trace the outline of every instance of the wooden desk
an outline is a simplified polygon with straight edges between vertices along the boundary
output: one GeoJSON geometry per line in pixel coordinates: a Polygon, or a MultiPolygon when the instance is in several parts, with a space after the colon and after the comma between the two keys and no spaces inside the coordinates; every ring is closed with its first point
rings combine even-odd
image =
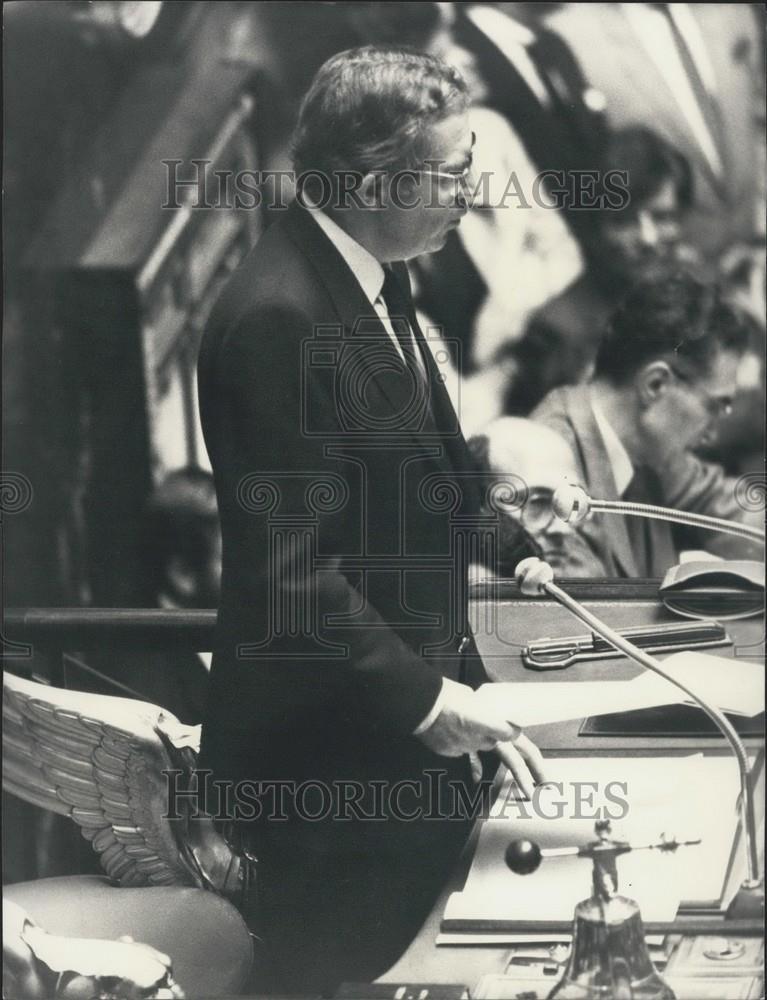
{"type": "MultiPolygon", "coordinates": [[[[521,660],[521,648],[533,639],[588,634],[588,629],[555,601],[521,597],[514,587],[499,585],[496,599],[479,597],[472,602],[471,617],[477,643],[492,680],[545,683],[567,681],[602,681],[627,680],[642,674],[642,667],[621,656],[576,664],[564,670],[538,672],[526,669],[521,660]]],[[[581,720],[574,721],[530,728],[529,733],[540,749],[578,755],[596,751],[603,755],[656,751],[664,753],[716,748],[725,744],[719,737],[664,738],[580,736],[581,720]]],[[[580,584],[565,588],[609,625],[619,628],[683,620],[665,609],[657,599],[657,583],[616,580],[607,586],[580,584]],[[599,596],[588,596],[595,591],[599,596]]],[[[765,654],[765,628],[760,618],[724,623],[734,645],[711,649],[712,653],[720,656],[745,658],[761,662],[765,654]]]]}
{"type": "MultiPolygon", "coordinates": [[[[479,593],[472,604],[472,623],[479,649],[494,680],[513,681],[611,680],[629,679],[641,673],[640,667],[620,657],[576,664],[564,671],[533,672],[522,666],[521,648],[533,638],[584,634],[587,630],[563,608],[550,600],[526,599],[513,587],[503,584],[496,588],[491,601],[487,593],[479,593]]],[[[461,860],[420,931],[400,960],[380,980],[386,982],[464,983],[472,990],[485,973],[503,973],[508,960],[509,945],[435,946],[448,896],[463,886],[479,831],[477,826],[461,860]]],[[[579,735],[581,720],[531,728],[528,733],[544,752],[576,756],[601,755],[670,754],[703,750],[715,753],[728,752],[723,739],[716,737],[616,737],[579,735]]],[[[613,581],[607,585],[565,587],[607,623],[617,628],[677,620],[656,599],[657,583],[613,581]]],[[[764,661],[764,623],[759,618],[725,623],[734,643],[711,651],[719,655],[764,661]]],[[[589,893],[590,873],[584,868],[584,897],[589,893]]],[[[761,740],[746,740],[749,747],[764,745],[761,740]]]]}

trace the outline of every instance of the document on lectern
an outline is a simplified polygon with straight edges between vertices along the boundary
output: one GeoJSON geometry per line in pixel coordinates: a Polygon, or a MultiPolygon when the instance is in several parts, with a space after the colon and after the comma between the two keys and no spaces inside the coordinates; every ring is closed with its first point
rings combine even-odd
{"type": "MultiPolygon", "coordinates": [[[[510,721],[525,727],[581,718],[640,710],[675,704],[695,704],[694,700],[665,678],[650,671],[645,671],[631,680],[603,681],[567,681],[487,684],[480,689],[481,695],[488,698],[494,706],[502,707],[510,721]]],[[[752,717],[765,710],[764,668],[760,663],[688,651],[666,657],[662,664],[669,674],[710,704],[730,714],[752,717]]]]}
{"type": "Polygon", "coordinates": [[[676,852],[635,851],[618,859],[619,892],[638,901],[645,921],[673,921],[679,909],[719,909],[730,864],[737,825],[738,770],[733,758],[696,755],[681,757],[625,757],[548,759],[547,763],[557,782],[537,789],[533,800],[522,800],[508,775],[487,821],[483,823],[465,888],[450,895],[444,915],[443,930],[502,929],[512,921],[521,929],[528,923],[571,920],[574,906],[591,893],[591,861],[575,857],[544,859],[537,871],[524,877],[508,870],[503,859],[506,848],[513,839],[528,838],[543,848],[579,846],[593,840],[596,819],[611,819],[613,835],[634,845],[658,843],[664,835],[681,840],[703,839],[700,845],[679,848],[676,852]]]}

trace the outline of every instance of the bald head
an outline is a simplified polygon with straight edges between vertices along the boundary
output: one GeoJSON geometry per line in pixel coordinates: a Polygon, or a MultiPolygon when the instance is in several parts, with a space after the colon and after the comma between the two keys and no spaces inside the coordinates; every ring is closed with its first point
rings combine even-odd
{"type": "Polygon", "coordinates": [[[496,502],[507,503],[506,513],[522,524],[540,547],[543,557],[560,576],[587,577],[604,575],[601,565],[585,539],[577,531],[553,514],[552,495],[566,477],[572,482],[579,482],[579,477],[575,460],[568,444],[559,434],[545,426],[524,418],[502,417],[483,428],[482,433],[469,441],[469,445],[481,467],[489,474],[489,479],[497,484],[506,482],[510,488],[507,493],[496,493],[496,502]]]}
{"type": "Polygon", "coordinates": [[[572,481],[578,481],[578,476],[574,458],[567,442],[557,433],[544,425],[520,417],[501,417],[492,422],[483,429],[482,436],[486,438],[486,460],[491,472],[502,474],[513,474],[523,480],[529,489],[557,489],[565,476],[572,481]]]}

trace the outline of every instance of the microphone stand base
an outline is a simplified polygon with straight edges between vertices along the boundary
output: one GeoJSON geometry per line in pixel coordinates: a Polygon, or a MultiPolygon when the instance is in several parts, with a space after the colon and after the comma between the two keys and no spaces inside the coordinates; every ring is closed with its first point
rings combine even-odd
{"type": "Polygon", "coordinates": [[[745,881],[738,890],[727,909],[726,914],[726,920],[755,918],[764,919],[765,914],[764,881],[753,882],[745,881]]]}

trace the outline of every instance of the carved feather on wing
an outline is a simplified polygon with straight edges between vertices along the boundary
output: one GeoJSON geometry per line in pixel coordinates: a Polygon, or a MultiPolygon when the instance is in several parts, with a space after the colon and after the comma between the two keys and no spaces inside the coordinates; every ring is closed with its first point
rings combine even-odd
{"type": "Polygon", "coordinates": [[[168,885],[196,885],[231,894],[238,877],[238,860],[207,819],[193,832],[187,819],[168,821],[168,792],[163,770],[178,769],[180,759],[199,747],[199,727],[187,727],[157,706],[128,699],[57,689],[5,673],[3,685],[3,780],[5,789],[27,802],[72,818],[95,849],[108,876],[123,886],[168,885]],[[206,858],[214,859],[215,877],[209,878],[205,868],[206,858]]]}

